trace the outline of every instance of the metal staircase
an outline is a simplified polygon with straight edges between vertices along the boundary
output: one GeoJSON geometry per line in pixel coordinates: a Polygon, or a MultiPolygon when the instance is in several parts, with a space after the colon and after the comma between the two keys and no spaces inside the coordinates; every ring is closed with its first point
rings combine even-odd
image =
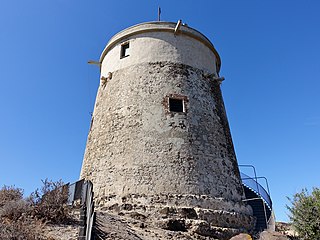
{"type": "Polygon", "coordinates": [[[253,210],[253,214],[257,219],[256,223],[255,230],[259,232],[264,230],[273,228],[274,218],[273,214],[272,201],[270,197],[270,194],[267,179],[264,177],[257,177],[254,167],[250,165],[239,165],[239,167],[253,167],[255,177],[251,177],[241,172],[240,173],[246,199],[244,200],[251,206],[253,210]],[[263,187],[262,187],[258,181],[261,179],[265,180],[267,190],[263,187]]]}

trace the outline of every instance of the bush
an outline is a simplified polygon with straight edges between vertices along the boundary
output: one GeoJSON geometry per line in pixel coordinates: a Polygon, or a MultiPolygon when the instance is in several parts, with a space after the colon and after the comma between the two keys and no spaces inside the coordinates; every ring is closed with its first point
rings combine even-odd
{"type": "Polygon", "coordinates": [[[303,189],[302,192],[295,194],[292,199],[288,198],[291,202],[291,206],[286,206],[290,213],[289,217],[292,222],[293,227],[295,228],[301,239],[310,240],[320,240],[320,189],[315,187],[310,195],[307,189],[303,189]]]}
{"type": "Polygon", "coordinates": [[[6,218],[15,221],[19,219],[23,214],[26,215],[30,212],[30,206],[26,201],[21,199],[21,200],[14,201],[10,201],[5,204],[1,209],[0,207],[0,218],[6,218]]]}
{"type": "Polygon", "coordinates": [[[14,186],[7,186],[5,185],[0,191],[0,208],[4,206],[7,203],[11,201],[15,201],[20,200],[23,198],[23,190],[19,188],[15,188],[14,186]]]}
{"type": "Polygon", "coordinates": [[[60,180],[56,182],[50,181],[47,179],[43,181],[43,185],[41,189],[37,189],[34,193],[32,193],[28,201],[31,202],[33,216],[39,219],[53,223],[64,223],[69,222],[71,218],[70,213],[70,207],[66,205],[68,197],[68,188],[64,187],[64,183],[60,180]]]}
{"type": "Polygon", "coordinates": [[[46,237],[42,236],[41,231],[41,224],[30,224],[29,222],[23,221],[13,221],[9,223],[4,223],[0,222],[0,239],[3,240],[48,240],[46,237]]]}
{"type": "Polygon", "coordinates": [[[0,191],[0,218],[6,218],[10,220],[18,220],[21,216],[24,213],[28,212],[28,205],[25,200],[21,199],[23,198],[23,190],[19,188],[16,188],[12,186],[4,186],[0,191]]]}
{"type": "Polygon", "coordinates": [[[38,239],[40,240],[45,239],[40,237],[39,230],[39,224],[35,225],[29,221],[28,216],[30,212],[30,206],[23,198],[23,190],[12,186],[4,186],[0,191],[0,239],[7,240],[34,240],[38,239]],[[24,215],[26,217],[21,217],[24,215]]]}
{"type": "Polygon", "coordinates": [[[43,235],[42,228],[46,222],[57,223],[65,223],[71,221],[70,212],[70,208],[66,205],[68,194],[67,189],[62,181],[53,182],[46,179],[43,181],[43,186],[30,195],[27,199],[23,199],[23,191],[19,188],[4,186],[0,191],[0,240],[47,240],[53,238],[48,238],[43,235]]]}

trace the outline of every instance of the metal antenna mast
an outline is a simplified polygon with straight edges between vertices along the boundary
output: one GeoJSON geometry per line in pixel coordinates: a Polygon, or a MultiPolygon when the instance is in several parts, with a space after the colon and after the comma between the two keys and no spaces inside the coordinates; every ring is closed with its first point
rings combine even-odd
{"type": "Polygon", "coordinates": [[[161,9],[159,5],[158,10],[158,21],[160,21],[161,9]]]}

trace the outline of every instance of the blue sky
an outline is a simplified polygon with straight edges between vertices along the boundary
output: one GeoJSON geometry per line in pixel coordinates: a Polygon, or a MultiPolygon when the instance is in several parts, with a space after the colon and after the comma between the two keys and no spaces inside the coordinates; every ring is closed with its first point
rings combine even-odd
{"type": "Polygon", "coordinates": [[[99,81],[99,69],[95,66],[86,64],[88,60],[98,60],[101,52],[112,35],[125,28],[138,23],[156,20],[158,5],[162,7],[162,20],[175,22],[179,19],[206,35],[214,44],[222,59],[221,75],[227,79],[221,85],[239,164],[254,164],[259,175],[268,177],[277,220],[287,221],[285,206],[288,202],[285,196],[290,196],[303,188],[319,187],[320,153],[319,139],[320,129],[319,89],[320,69],[320,2],[316,0],[267,0],[165,1],[130,1],[36,0],[0,0],[0,107],[1,111],[0,126],[0,185],[13,185],[25,189],[26,195],[41,185],[41,179],[76,181],[79,175],[96,92],[99,81]]]}

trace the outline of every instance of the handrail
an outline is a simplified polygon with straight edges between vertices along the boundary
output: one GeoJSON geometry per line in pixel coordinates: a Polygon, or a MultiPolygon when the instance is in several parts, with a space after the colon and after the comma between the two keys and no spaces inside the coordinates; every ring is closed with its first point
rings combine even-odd
{"type": "MultiPolygon", "coordinates": [[[[245,174],[241,172],[240,173],[241,179],[243,184],[254,191],[263,199],[271,211],[272,209],[272,201],[270,196],[266,190],[253,178],[252,178],[245,174]]],[[[256,177],[256,179],[263,178],[261,177],[256,177]]]]}
{"type": "MultiPolygon", "coordinates": [[[[256,179],[264,179],[265,181],[266,186],[267,188],[267,192],[269,196],[271,196],[269,187],[268,182],[266,177],[263,177],[259,176],[261,177],[256,177],[256,179]]],[[[245,180],[248,179],[248,178],[241,178],[241,180],[245,180]]],[[[250,176],[249,178],[252,179],[250,176]]]]}
{"type": "Polygon", "coordinates": [[[247,164],[245,165],[237,165],[240,167],[248,167],[253,169],[254,175],[256,182],[255,180],[257,187],[256,189],[258,190],[258,192],[259,196],[261,194],[259,192],[258,181],[255,167],[253,165],[249,165],[247,164]]]}
{"type": "Polygon", "coordinates": [[[264,215],[264,219],[266,224],[267,229],[272,218],[272,214],[268,216],[267,217],[266,205],[272,213],[272,210],[272,200],[271,200],[269,187],[267,179],[264,177],[257,177],[256,170],[255,172],[255,167],[251,165],[240,165],[238,166],[246,167],[250,167],[253,169],[254,173],[254,178],[250,177],[247,175],[241,172],[240,173],[241,178],[242,182],[243,185],[250,189],[257,194],[258,198],[245,199],[244,201],[261,200],[262,202],[264,215]],[[258,179],[263,179],[265,180],[268,192],[258,183],[258,179]]]}

